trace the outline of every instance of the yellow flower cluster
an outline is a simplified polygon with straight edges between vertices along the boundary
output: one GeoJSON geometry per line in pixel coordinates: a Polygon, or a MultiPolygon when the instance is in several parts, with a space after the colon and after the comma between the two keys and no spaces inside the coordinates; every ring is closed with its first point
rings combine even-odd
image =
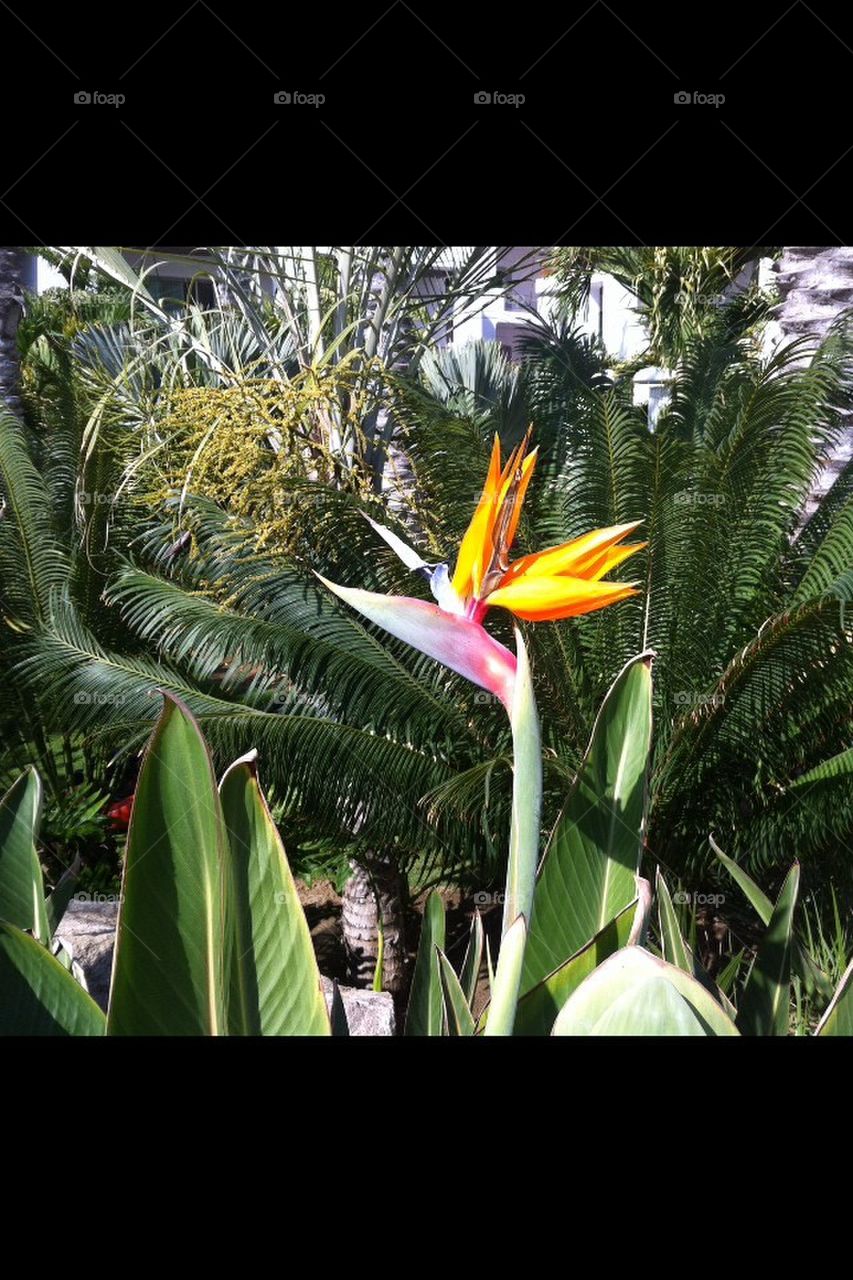
{"type": "Polygon", "coordinates": [[[157,421],[157,433],[163,445],[151,456],[158,478],[149,473],[149,493],[155,500],[183,490],[213,500],[234,516],[253,521],[258,548],[272,546],[286,552],[298,536],[299,515],[324,487],[369,492],[368,472],[360,465],[367,449],[362,424],[376,401],[377,385],[384,385],[384,368],[377,362],[355,369],[351,363],[306,370],[287,382],[251,378],[227,387],[174,389],[157,421]]]}

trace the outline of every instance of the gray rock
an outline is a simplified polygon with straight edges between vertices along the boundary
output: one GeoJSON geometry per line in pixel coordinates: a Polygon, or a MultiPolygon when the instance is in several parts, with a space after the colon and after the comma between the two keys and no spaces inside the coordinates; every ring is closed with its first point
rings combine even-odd
{"type": "Polygon", "coordinates": [[[55,933],[55,940],[70,957],[72,974],[89,993],[99,1006],[106,1011],[108,1001],[118,910],[117,900],[93,901],[85,899],[72,899],[55,933]]]}
{"type": "MultiPolygon", "coordinates": [[[[72,899],[55,933],[55,943],[70,956],[72,973],[102,1009],[107,1010],[119,902],[72,899]]],[[[394,1003],[390,993],[344,987],[339,987],[351,1036],[393,1036],[395,1032],[394,1003]]],[[[328,1009],[331,1008],[333,985],[331,979],[320,977],[328,1009]]]]}
{"type": "MultiPolygon", "coordinates": [[[[367,989],[359,989],[339,986],[351,1036],[393,1036],[395,1032],[395,1021],[393,997],[389,992],[377,992],[367,989]]],[[[333,986],[332,981],[324,976],[320,976],[327,1007],[331,1010],[333,986]]]]}

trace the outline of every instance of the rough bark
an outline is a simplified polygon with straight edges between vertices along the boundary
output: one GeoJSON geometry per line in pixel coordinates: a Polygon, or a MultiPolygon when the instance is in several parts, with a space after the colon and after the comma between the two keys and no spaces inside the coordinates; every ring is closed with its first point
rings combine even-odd
{"type": "Polygon", "coordinates": [[[781,300],[773,310],[783,336],[787,340],[802,336],[822,338],[835,319],[853,305],[853,247],[785,247],[774,265],[775,283],[781,300]]]}
{"type": "Polygon", "coordinates": [[[373,982],[379,949],[379,928],[380,910],[384,937],[383,972],[382,988],[397,997],[403,994],[406,984],[406,948],[405,944],[404,883],[399,870],[388,861],[376,860],[369,865],[353,865],[353,872],[344,890],[342,910],[342,928],[351,980],[356,987],[369,987],[373,982]]]}
{"type": "MultiPolygon", "coordinates": [[[[819,341],[838,317],[853,306],[853,247],[837,246],[833,247],[785,247],[774,265],[774,277],[780,300],[773,312],[781,340],[785,343],[796,338],[809,337],[819,341]]],[[[844,438],[830,455],[810,497],[805,514],[809,515],[834,481],[840,471],[853,455],[853,423],[849,423],[844,438]]]]}
{"type": "Polygon", "coordinates": [[[20,358],[17,343],[17,329],[23,303],[23,281],[25,277],[25,264],[27,256],[21,248],[0,247],[0,405],[21,417],[22,407],[20,396],[20,358]]]}

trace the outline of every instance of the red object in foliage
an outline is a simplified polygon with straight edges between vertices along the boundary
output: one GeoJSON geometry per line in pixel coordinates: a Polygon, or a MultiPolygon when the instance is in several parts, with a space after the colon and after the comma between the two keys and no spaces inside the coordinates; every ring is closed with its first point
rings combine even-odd
{"type": "Polygon", "coordinates": [[[132,796],[117,802],[110,807],[106,812],[106,816],[111,822],[114,830],[127,830],[129,825],[134,797],[132,796]]]}

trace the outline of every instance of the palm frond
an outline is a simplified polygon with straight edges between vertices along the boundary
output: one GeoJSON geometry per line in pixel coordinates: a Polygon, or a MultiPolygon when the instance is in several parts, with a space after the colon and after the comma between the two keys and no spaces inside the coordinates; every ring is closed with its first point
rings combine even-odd
{"type": "Polygon", "coordinates": [[[68,558],[52,529],[49,516],[49,495],[42,477],[31,458],[20,422],[11,414],[0,409],[0,483],[3,501],[3,518],[0,522],[0,582],[3,594],[2,608],[8,624],[17,629],[32,626],[47,616],[51,591],[66,584],[68,573],[68,558]]]}

